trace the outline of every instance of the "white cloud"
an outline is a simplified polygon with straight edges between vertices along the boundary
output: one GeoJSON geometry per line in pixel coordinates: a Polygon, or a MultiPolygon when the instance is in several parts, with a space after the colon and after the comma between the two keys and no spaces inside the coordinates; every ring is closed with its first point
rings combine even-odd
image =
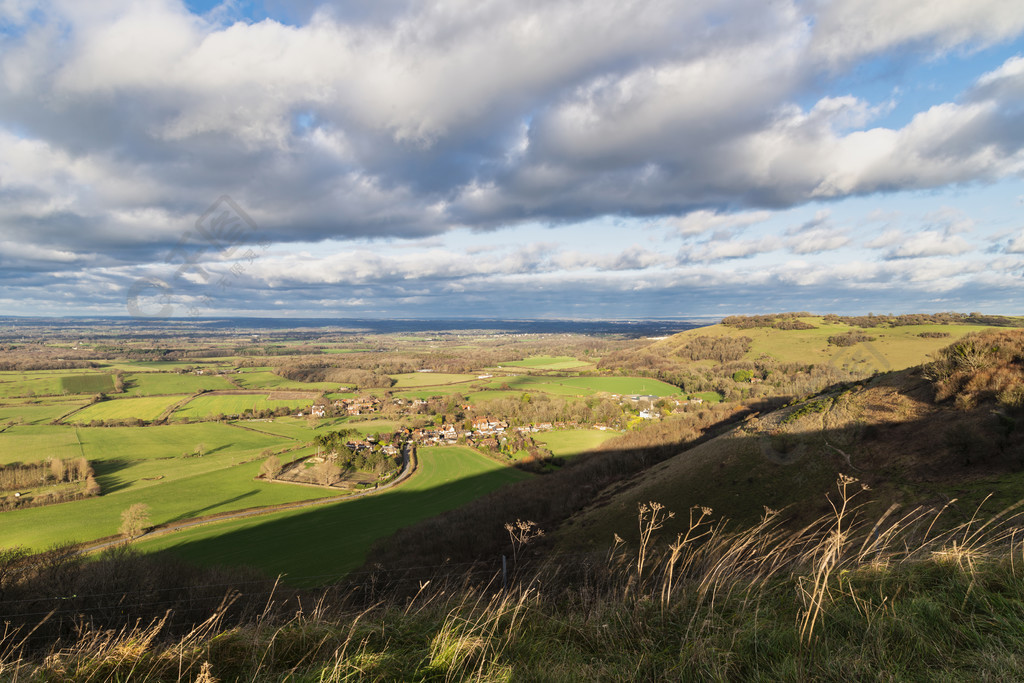
{"type": "Polygon", "coordinates": [[[769,211],[756,211],[733,213],[723,213],[712,210],[697,210],[683,216],[667,219],[666,223],[677,231],[681,236],[690,236],[712,231],[728,231],[745,228],[768,220],[774,214],[769,211]]]}
{"type": "Polygon", "coordinates": [[[916,258],[941,255],[952,256],[964,254],[975,249],[968,242],[958,235],[949,235],[933,230],[924,230],[906,237],[896,245],[888,254],[888,258],[916,258]]]}
{"type": "Polygon", "coordinates": [[[899,46],[912,46],[928,52],[939,53],[960,47],[988,46],[1011,38],[1024,29],[1024,16],[1015,0],[979,0],[975,2],[964,2],[960,0],[819,0],[813,4],[816,9],[811,54],[837,67],[853,60],[884,52],[899,46]]]}

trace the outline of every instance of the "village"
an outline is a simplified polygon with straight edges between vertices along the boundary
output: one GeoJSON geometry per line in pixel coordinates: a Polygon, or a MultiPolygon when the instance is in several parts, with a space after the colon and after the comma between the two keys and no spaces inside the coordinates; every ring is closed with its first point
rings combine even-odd
{"type": "MultiPolygon", "coordinates": [[[[390,434],[369,435],[361,439],[351,439],[344,444],[353,453],[381,451],[396,458],[404,444],[416,446],[466,445],[491,454],[504,454],[508,457],[525,450],[537,457],[550,458],[550,452],[532,438],[533,434],[555,430],[594,429],[600,431],[620,431],[639,420],[658,420],[663,414],[655,408],[655,403],[674,409],[703,404],[703,398],[665,399],[651,395],[613,395],[609,396],[624,409],[622,416],[611,422],[541,421],[513,425],[508,419],[491,415],[471,415],[475,406],[461,402],[456,412],[434,413],[431,425],[403,427],[390,434]]],[[[352,417],[380,414],[386,406],[391,406],[390,414],[394,416],[396,408],[403,416],[430,417],[429,402],[423,399],[390,398],[367,395],[326,402],[313,403],[309,408],[298,411],[295,416],[316,419],[347,416],[352,417]]]]}

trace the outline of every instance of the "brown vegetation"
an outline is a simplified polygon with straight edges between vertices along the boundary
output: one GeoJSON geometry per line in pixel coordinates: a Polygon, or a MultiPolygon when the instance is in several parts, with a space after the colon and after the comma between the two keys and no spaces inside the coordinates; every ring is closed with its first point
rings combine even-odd
{"type": "Polygon", "coordinates": [[[722,319],[721,324],[739,329],[747,329],[764,327],[785,330],[798,330],[817,329],[814,325],[805,322],[799,319],[812,316],[810,312],[790,312],[786,313],[748,316],[740,315],[726,317],[722,319]]]}
{"type": "Polygon", "coordinates": [[[961,407],[970,407],[980,402],[996,402],[1008,408],[1024,408],[1024,331],[1006,330],[970,334],[958,342],[941,350],[936,361],[927,366],[926,371],[935,383],[937,401],[955,400],[961,407]]]}
{"type": "Polygon", "coordinates": [[[15,492],[0,498],[0,511],[26,507],[34,507],[70,501],[99,495],[100,487],[96,480],[92,467],[84,457],[64,460],[53,458],[48,460],[29,463],[11,463],[5,466],[0,466],[0,491],[15,492]],[[30,495],[20,495],[23,490],[32,490],[30,495]],[[53,487],[48,490],[38,491],[39,487],[53,487]]]}

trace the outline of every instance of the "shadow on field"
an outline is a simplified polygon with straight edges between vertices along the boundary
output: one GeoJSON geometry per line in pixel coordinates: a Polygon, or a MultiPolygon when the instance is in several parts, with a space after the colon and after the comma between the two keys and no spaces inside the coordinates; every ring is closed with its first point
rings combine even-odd
{"type": "Polygon", "coordinates": [[[288,574],[293,584],[320,584],[335,579],[360,566],[372,544],[402,528],[467,503],[522,477],[522,473],[508,467],[445,483],[429,489],[415,490],[405,487],[386,491],[379,494],[294,512],[287,512],[250,521],[245,527],[217,534],[217,526],[207,527],[203,533],[216,534],[209,537],[175,543],[169,553],[206,565],[246,565],[258,568],[270,574],[288,574]]]}
{"type": "Polygon", "coordinates": [[[97,481],[100,486],[102,494],[104,495],[118,491],[127,487],[130,482],[126,479],[119,477],[116,473],[130,466],[132,462],[126,459],[120,458],[100,460],[92,461],[97,481]]]}
{"type": "Polygon", "coordinates": [[[167,520],[166,524],[170,524],[181,520],[199,517],[219,507],[231,504],[260,493],[256,488],[247,492],[228,499],[223,500],[205,507],[186,512],[167,520]]]}

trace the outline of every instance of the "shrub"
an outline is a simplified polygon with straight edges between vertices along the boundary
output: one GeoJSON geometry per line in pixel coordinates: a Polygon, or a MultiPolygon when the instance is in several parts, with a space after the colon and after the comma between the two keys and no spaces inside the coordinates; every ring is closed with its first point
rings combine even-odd
{"type": "Polygon", "coordinates": [[[875,337],[868,336],[863,330],[852,330],[845,333],[828,337],[828,344],[841,347],[847,347],[852,346],[857,343],[874,341],[875,337]]]}

